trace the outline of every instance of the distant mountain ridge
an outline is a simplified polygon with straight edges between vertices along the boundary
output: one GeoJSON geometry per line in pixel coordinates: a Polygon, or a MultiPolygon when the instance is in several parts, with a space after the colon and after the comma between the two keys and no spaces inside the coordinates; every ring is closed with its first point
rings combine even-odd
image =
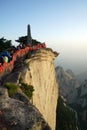
{"type": "MultiPolygon", "coordinates": [[[[63,99],[75,110],[76,110],[78,117],[81,130],[87,130],[87,78],[85,77],[86,78],[82,83],[82,81],[81,79],[79,83],[76,76],[75,76],[71,70],[69,70],[65,71],[62,67],[58,66],[57,68],[56,66],[56,75],[59,85],[59,95],[64,97],[63,99]]],[[[81,76],[84,80],[84,76],[83,78],[81,74],[81,76]]]]}
{"type": "Polygon", "coordinates": [[[81,105],[82,108],[87,107],[87,79],[83,81],[78,89],[78,97],[77,104],[81,105]]]}
{"type": "Polygon", "coordinates": [[[57,68],[56,66],[56,75],[59,85],[60,95],[62,95],[67,101],[68,102],[70,103],[75,102],[75,101],[77,97],[77,89],[75,88],[77,88],[81,85],[79,83],[76,79],[74,74],[73,73],[71,69],[70,71],[70,69],[65,71],[62,67],[58,66],[57,68]]]}
{"type": "Polygon", "coordinates": [[[83,72],[77,75],[76,76],[77,79],[80,83],[86,79],[87,79],[87,71],[86,71],[84,72],[83,72]]]}
{"type": "Polygon", "coordinates": [[[75,108],[78,114],[80,124],[81,128],[81,130],[87,130],[87,79],[83,81],[78,89],[78,96],[77,100],[75,104],[73,104],[74,106],[74,110],[75,108]]]}

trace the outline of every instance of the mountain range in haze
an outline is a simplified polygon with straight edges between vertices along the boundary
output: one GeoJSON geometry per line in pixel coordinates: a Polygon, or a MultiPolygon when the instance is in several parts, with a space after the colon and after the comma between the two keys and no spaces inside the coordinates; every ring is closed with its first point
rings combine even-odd
{"type": "Polygon", "coordinates": [[[76,76],[77,79],[80,83],[86,79],[87,79],[87,71],[86,71],[84,72],[83,72],[77,75],[76,76]]]}
{"type": "Polygon", "coordinates": [[[72,71],[73,70],[65,70],[61,67],[60,66],[56,67],[56,74],[57,80],[59,84],[59,95],[63,97],[64,100],[68,106],[69,106],[77,112],[79,122],[81,130],[87,130],[87,74],[86,72],[76,76],[74,74],[72,71]]]}

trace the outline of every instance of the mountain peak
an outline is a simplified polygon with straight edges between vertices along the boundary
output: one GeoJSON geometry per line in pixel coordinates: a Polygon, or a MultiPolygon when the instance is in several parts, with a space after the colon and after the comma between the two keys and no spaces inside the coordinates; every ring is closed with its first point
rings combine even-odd
{"type": "Polygon", "coordinates": [[[73,73],[70,69],[66,71],[61,67],[60,66],[56,68],[56,73],[57,79],[59,83],[60,93],[60,95],[64,96],[64,98],[66,98],[69,103],[74,102],[75,102],[75,100],[77,96],[77,92],[76,88],[80,87],[79,86],[79,83],[78,82],[75,78],[73,73]]]}

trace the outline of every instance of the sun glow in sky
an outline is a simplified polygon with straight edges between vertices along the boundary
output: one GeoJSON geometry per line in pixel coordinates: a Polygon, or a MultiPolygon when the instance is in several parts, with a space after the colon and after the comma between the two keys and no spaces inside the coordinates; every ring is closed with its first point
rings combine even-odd
{"type": "Polygon", "coordinates": [[[56,65],[58,65],[62,66],[66,69],[72,69],[75,73],[79,73],[87,70],[87,59],[86,61],[87,53],[87,0],[13,0],[0,0],[0,17],[1,15],[0,22],[0,38],[4,36],[5,38],[9,40],[11,39],[13,44],[18,44],[14,42],[17,38],[21,36],[25,36],[27,32],[27,25],[29,24],[31,25],[31,29],[32,37],[42,42],[46,42],[47,46],[52,48],[60,53],[60,54],[56,61],[56,65]]]}

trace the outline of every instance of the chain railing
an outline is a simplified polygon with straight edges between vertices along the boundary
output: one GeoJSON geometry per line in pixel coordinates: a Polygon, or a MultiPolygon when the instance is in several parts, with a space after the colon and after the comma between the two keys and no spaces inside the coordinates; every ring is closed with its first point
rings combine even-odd
{"type": "Polygon", "coordinates": [[[15,52],[12,57],[12,60],[11,61],[7,63],[3,63],[3,65],[0,65],[0,78],[6,71],[7,70],[11,72],[14,66],[14,62],[15,62],[17,58],[20,58],[24,56],[30,51],[37,50],[37,49],[46,48],[46,44],[44,43],[42,44],[38,44],[31,47],[28,47],[28,46],[23,49],[20,49],[15,52]]]}

